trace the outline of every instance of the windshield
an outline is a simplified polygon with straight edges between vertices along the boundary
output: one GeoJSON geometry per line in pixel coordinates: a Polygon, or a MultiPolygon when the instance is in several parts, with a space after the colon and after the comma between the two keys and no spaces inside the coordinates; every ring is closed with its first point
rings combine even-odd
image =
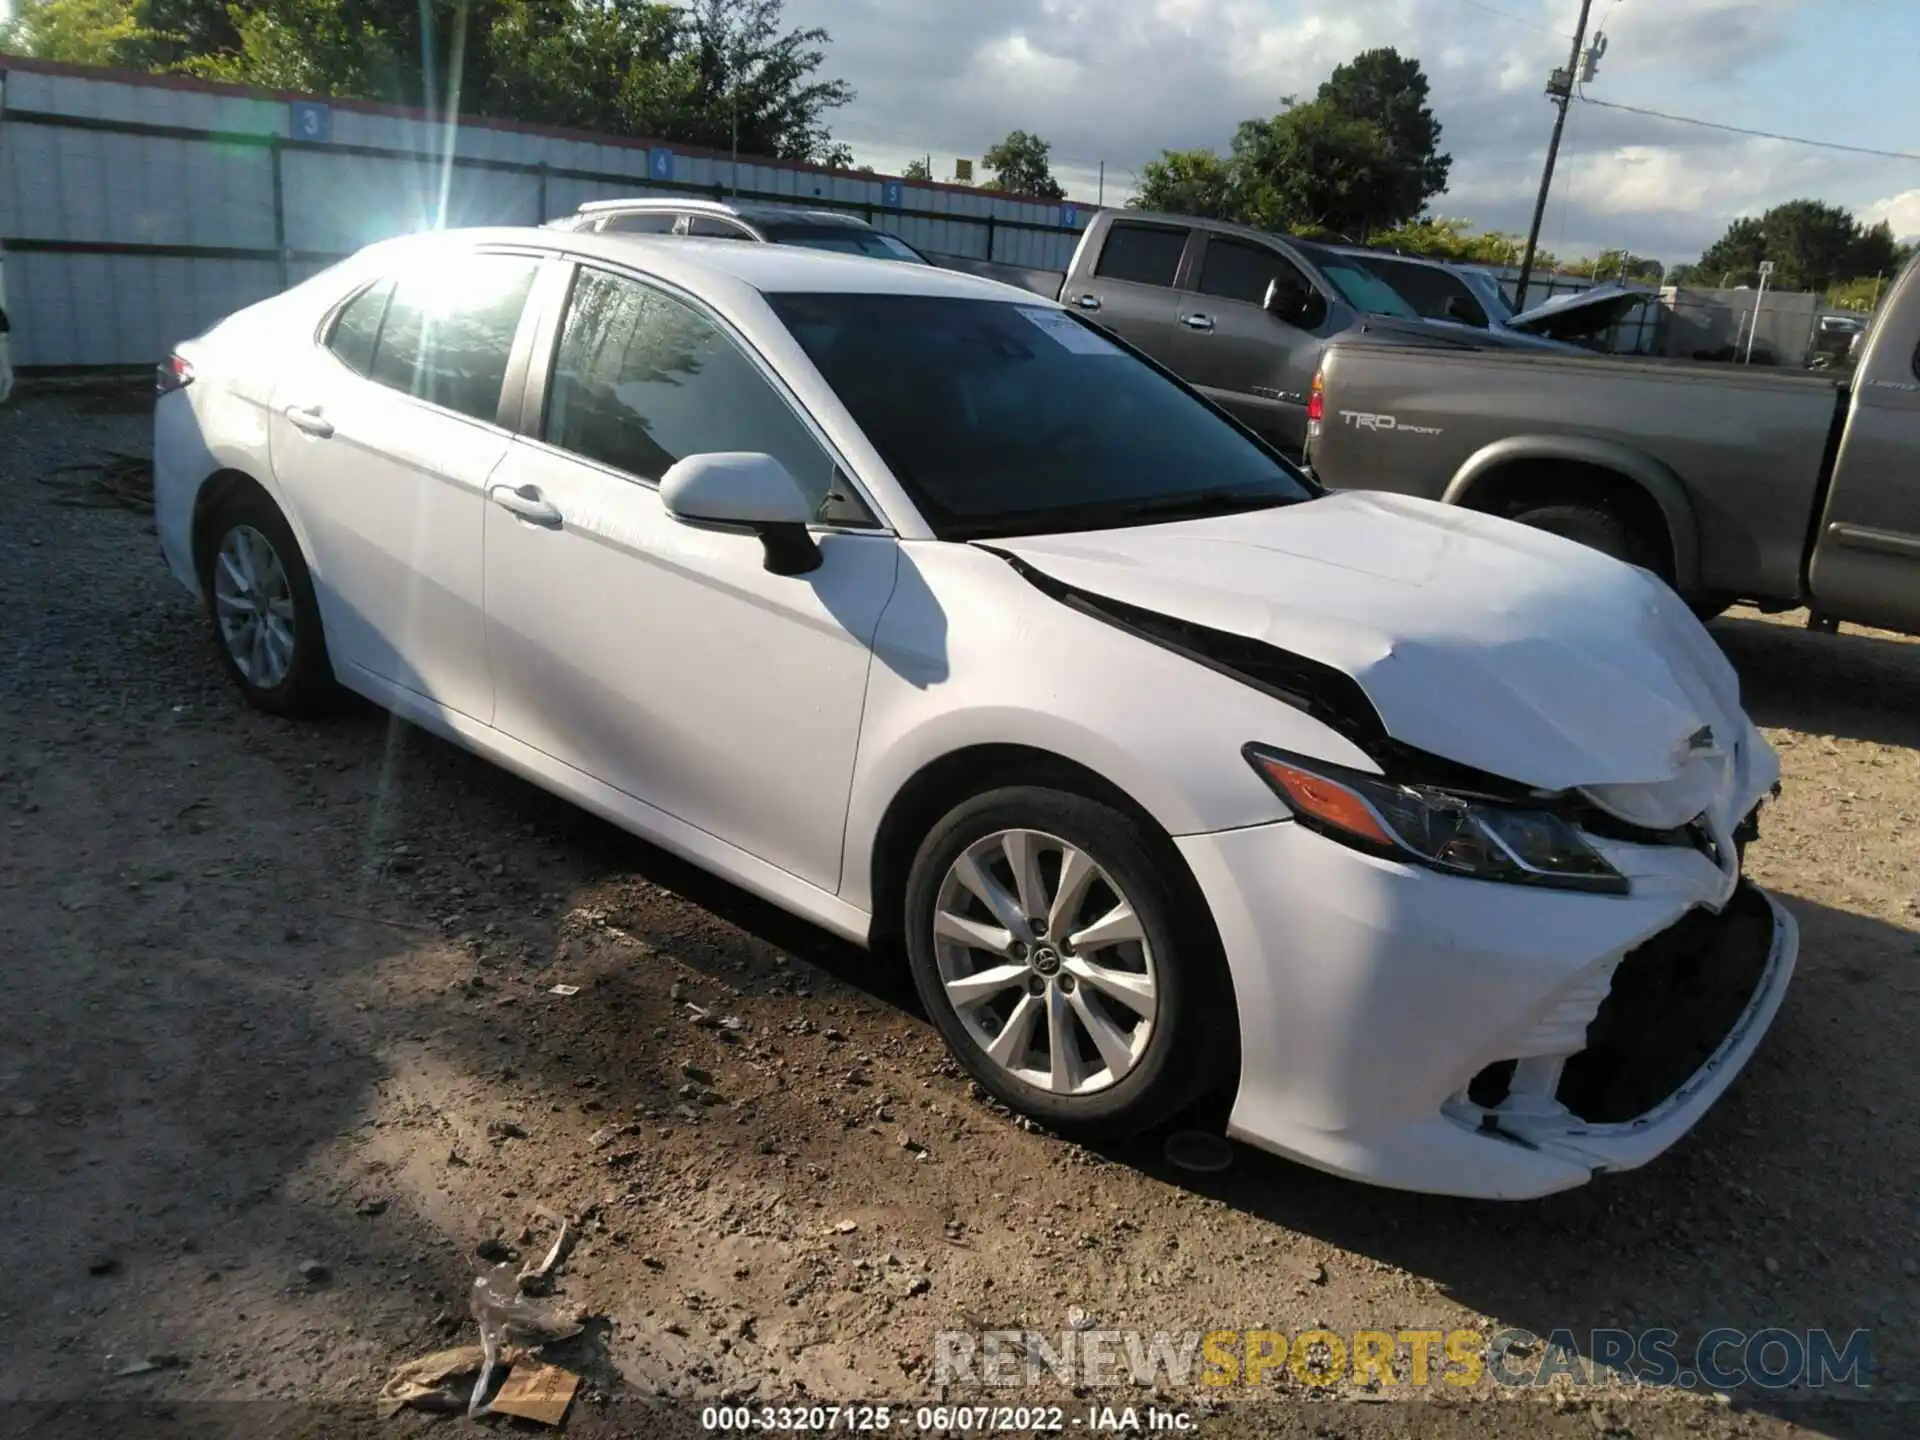
{"type": "Polygon", "coordinates": [[[762,226],[769,241],[773,243],[922,264],[932,263],[910,246],[892,235],[878,231],[838,225],[781,225],[762,226]]]}
{"type": "Polygon", "coordinates": [[[1413,320],[1421,318],[1417,310],[1389,284],[1377,275],[1348,260],[1330,257],[1322,261],[1322,270],[1333,285],[1348,302],[1363,312],[1413,320]]]}
{"type": "Polygon", "coordinates": [[[775,293],[767,298],[941,539],[958,539],[1105,528],[1273,507],[1310,498],[1317,490],[1276,456],[1183,387],[1088,325],[1054,306],[942,295],[775,293]]]}

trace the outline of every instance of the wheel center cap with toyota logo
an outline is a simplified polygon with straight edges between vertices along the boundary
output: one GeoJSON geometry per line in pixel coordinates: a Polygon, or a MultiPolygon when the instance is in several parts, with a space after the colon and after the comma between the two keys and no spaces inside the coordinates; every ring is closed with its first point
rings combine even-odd
{"type": "Polygon", "coordinates": [[[1031,963],[1034,970],[1042,976],[1052,976],[1060,970],[1062,962],[1058,952],[1052,947],[1043,945],[1035,948],[1031,956],[1031,963]]]}

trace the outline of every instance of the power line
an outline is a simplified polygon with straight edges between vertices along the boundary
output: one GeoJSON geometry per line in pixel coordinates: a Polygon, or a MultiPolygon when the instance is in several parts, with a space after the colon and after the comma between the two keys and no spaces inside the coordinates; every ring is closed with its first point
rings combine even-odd
{"type": "Polygon", "coordinates": [[[1871,156],[1920,162],[1920,153],[1892,151],[1800,137],[1684,116],[1592,98],[1582,90],[1577,97],[1585,104],[1723,132],[1830,150],[1871,156]]]}
{"type": "Polygon", "coordinates": [[[1504,10],[1480,0],[1456,0],[1459,3],[1517,24],[1565,39],[1570,32],[1562,31],[1541,22],[1504,10]]]}

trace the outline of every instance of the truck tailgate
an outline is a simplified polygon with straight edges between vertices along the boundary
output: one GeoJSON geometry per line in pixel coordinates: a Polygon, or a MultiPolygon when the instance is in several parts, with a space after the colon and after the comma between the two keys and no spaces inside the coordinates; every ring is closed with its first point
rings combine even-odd
{"type": "Polygon", "coordinates": [[[1324,417],[1308,454],[1318,478],[1334,489],[1381,489],[1433,498],[1449,498],[1449,488],[1503,467],[1529,466],[1528,489],[1553,485],[1556,471],[1577,469],[1578,462],[1550,458],[1555,437],[1588,437],[1649,457],[1677,477],[1698,518],[1700,587],[1746,594],[1797,595],[1806,531],[1838,402],[1839,386],[1831,378],[1743,366],[1473,351],[1446,355],[1413,347],[1336,344],[1323,364],[1324,417]]]}

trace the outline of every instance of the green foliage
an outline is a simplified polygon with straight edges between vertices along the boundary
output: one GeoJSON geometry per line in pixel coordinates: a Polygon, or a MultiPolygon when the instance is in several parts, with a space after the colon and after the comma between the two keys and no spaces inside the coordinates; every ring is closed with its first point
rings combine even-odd
{"type": "MultiPolygon", "coordinates": [[[[1371,241],[1378,246],[1455,262],[1499,266],[1518,264],[1523,252],[1523,238],[1496,232],[1475,232],[1470,220],[1444,217],[1429,217],[1405,223],[1388,230],[1375,232],[1371,241]]],[[[1536,265],[1543,269],[1554,269],[1558,261],[1549,253],[1541,252],[1536,255],[1536,265]]]]}
{"type": "Polygon", "coordinates": [[[1182,151],[1164,151],[1160,159],[1143,165],[1138,186],[1128,204],[1132,208],[1206,218],[1236,220],[1241,216],[1228,164],[1214,151],[1205,148],[1182,151]]]}
{"type": "Polygon", "coordinates": [[[846,81],[820,78],[829,37],[822,28],[783,28],[783,0],[357,0],[19,0],[19,15],[0,35],[0,46],[36,56],[147,69],[172,69],[249,85],[373,99],[654,138],[745,155],[836,165],[851,164],[851,152],[831,139],[826,118],[854,97],[846,81]]]}
{"type": "Polygon", "coordinates": [[[1064,199],[1066,192],[1050,173],[1050,146],[1048,142],[1023,130],[1014,130],[983,154],[982,164],[994,173],[994,178],[983,187],[1011,194],[1049,200],[1064,199]]]}
{"type": "Polygon", "coordinates": [[[140,0],[26,0],[17,6],[11,20],[0,26],[0,50],[63,62],[145,69],[153,56],[169,38],[149,26],[140,0]]]}
{"type": "Polygon", "coordinates": [[[1325,100],[1293,104],[1271,119],[1243,121],[1233,138],[1230,165],[1241,220],[1262,228],[1358,241],[1364,237],[1370,219],[1379,212],[1390,152],[1386,138],[1374,123],[1349,115],[1325,100]]]}
{"type": "Polygon", "coordinates": [[[1384,154],[1372,163],[1357,214],[1360,229],[1391,227],[1421,216],[1428,200],[1446,189],[1452,158],[1439,150],[1441,126],[1428,105],[1429,83],[1417,59],[1401,56],[1394,48],[1378,48],[1364,52],[1336,68],[1320,88],[1315,99],[1339,114],[1374,125],[1385,142],[1384,154]]]}
{"type": "Polygon", "coordinates": [[[915,159],[909,161],[901,172],[902,178],[910,180],[931,181],[933,178],[929,161],[925,159],[915,159]]]}
{"type": "Polygon", "coordinates": [[[1899,266],[1899,249],[1887,222],[1865,228],[1846,209],[1803,198],[1775,206],[1759,217],[1739,217],[1689,272],[1694,282],[1707,287],[1758,285],[1760,263],[1773,261],[1772,288],[1790,291],[1823,291],[1857,277],[1893,273],[1899,266]]]}
{"type": "Polygon", "coordinates": [[[1582,259],[1571,262],[1565,267],[1568,273],[1589,277],[1597,281],[1610,281],[1630,284],[1661,282],[1666,274],[1664,268],[1658,260],[1633,255],[1629,250],[1606,249],[1593,259],[1582,259]]]}

